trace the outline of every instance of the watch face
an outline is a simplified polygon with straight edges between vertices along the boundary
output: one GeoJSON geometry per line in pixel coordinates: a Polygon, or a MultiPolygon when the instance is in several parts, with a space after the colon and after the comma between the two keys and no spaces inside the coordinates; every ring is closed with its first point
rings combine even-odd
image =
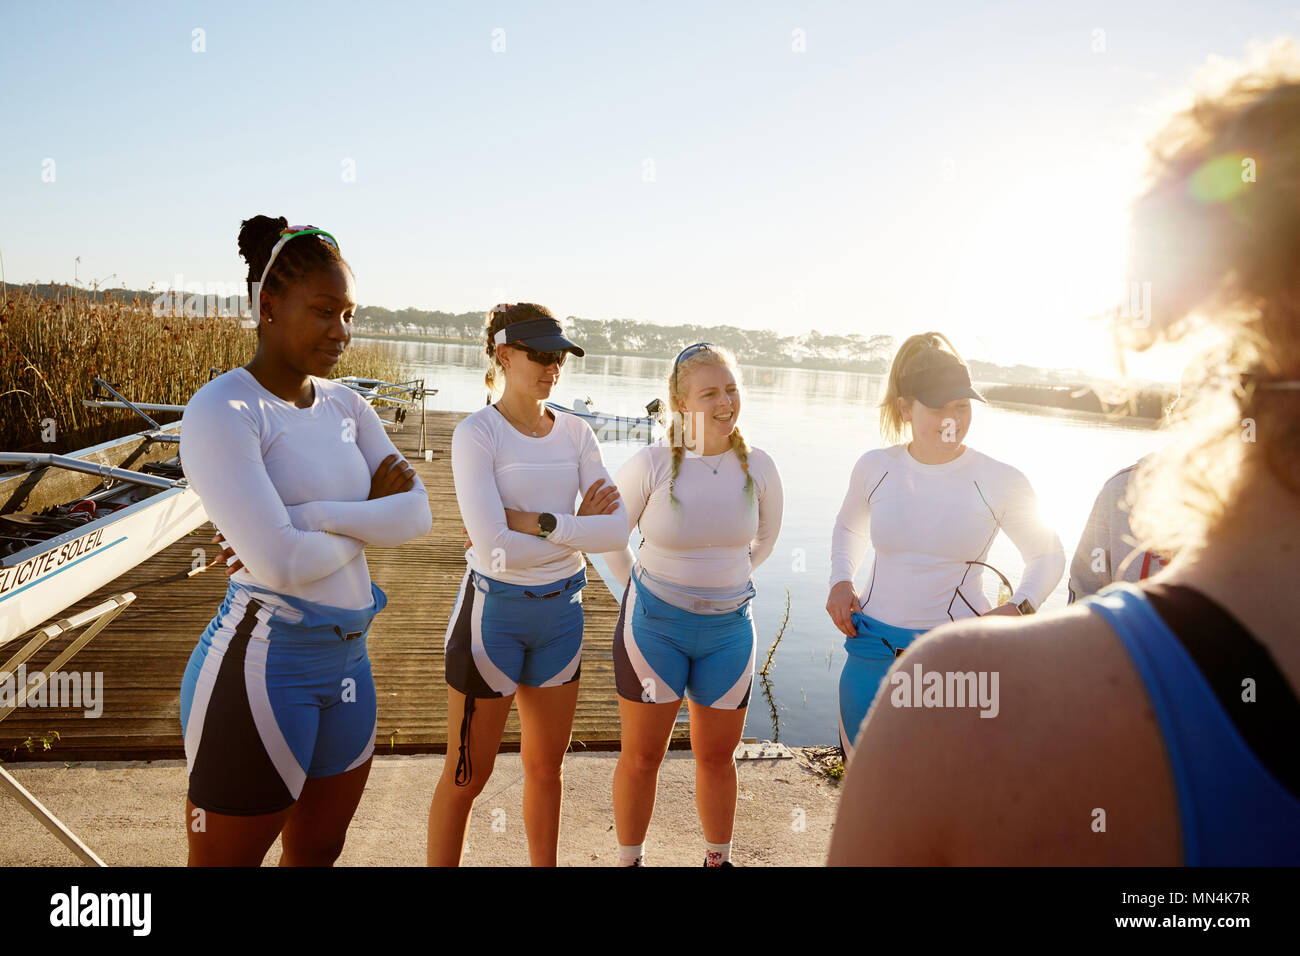
{"type": "Polygon", "coordinates": [[[554,514],[542,513],[539,517],[538,522],[541,529],[548,534],[554,531],[557,523],[554,514]]]}

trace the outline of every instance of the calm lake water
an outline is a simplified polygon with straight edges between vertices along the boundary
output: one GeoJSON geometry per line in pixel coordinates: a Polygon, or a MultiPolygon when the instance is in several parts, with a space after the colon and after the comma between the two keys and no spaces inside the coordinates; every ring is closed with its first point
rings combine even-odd
{"type": "MultiPolygon", "coordinates": [[[[786,495],[782,530],[773,555],[755,573],[757,596],[754,603],[760,666],[782,623],[789,591],[790,615],[769,675],[770,699],[756,678],[745,735],[801,746],[836,743],[838,680],[845,658],[843,639],[826,614],[831,532],[854,464],[864,451],[881,445],[876,408],[884,377],[845,372],[744,367],[741,426],[750,443],[770,453],[780,470],[786,495]]],[[[1147,423],[1114,424],[1093,417],[989,407],[976,402],[966,445],[1017,467],[1029,478],[1039,498],[1042,514],[1062,538],[1068,564],[1096,495],[1105,479],[1160,446],[1163,437],[1147,423]]],[[[638,416],[653,397],[665,398],[670,360],[591,355],[567,361],[552,399],[571,408],[574,399],[590,397],[601,411],[638,416]]],[[[393,343],[399,358],[439,392],[427,401],[430,409],[472,411],[482,406],[486,396],[483,380],[485,357],[480,347],[427,343],[393,343]]],[[[1024,568],[1020,555],[1004,534],[997,535],[987,559],[1015,584],[1024,568]]],[[[640,446],[632,443],[602,442],[602,453],[611,476],[640,446]]],[[[1047,610],[1066,603],[1067,571],[1044,606],[1047,610]]],[[[599,557],[591,556],[617,598],[623,591],[599,557]]],[[[860,588],[869,573],[872,557],[868,550],[856,583],[860,588]]]]}

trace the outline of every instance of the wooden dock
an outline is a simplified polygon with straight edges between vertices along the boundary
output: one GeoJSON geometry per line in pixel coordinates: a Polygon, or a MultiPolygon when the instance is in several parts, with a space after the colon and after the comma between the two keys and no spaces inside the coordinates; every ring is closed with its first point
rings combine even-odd
{"type": "MultiPolygon", "coordinates": [[[[179,691],[183,672],[194,646],[224,597],[228,580],[218,566],[179,583],[150,584],[190,566],[197,556],[208,562],[216,556],[212,524],[207,524],[66,611],[65,617],[124,591],[134,591],[138,599],[62,670],[103,674],[103,712],[98,718],[87,718],[80,709],[19,708],[0,724],[0,759],[29,760],[23,741],[57,731],[60,737],[46,753],[38,744],[29,759],[87,760],[184,758],[179,715],[179,691]]],[[[428,491],[433,518],[431,533],[395,549],[366,548],[372,578],[388,595],[388,606],[373,621],[368,643],[379,700],[376,754],[445,752],[447,740],[443,645],[447,624],[464,571],[465,538],[454,492],[449,457],[452,430],[466,413],[428,411],[426,441],[434,460],[427,462],[419,452],[420,420],[415,414],[389,436],[417,470],[428,491]]],[[[609,750],[618,748],[619,722],[613,670],[612,645],[619,604],[588,560],[584,601],[585,629],[581,684],[573,730],[573,749],[609,750]]],[[[501,749],[517,750],[520,742],[517,715],[512,710],[501,749]]],[[[32,672],[54,656],[49,647],[27,666],[32,672]]],[[[686,743],[684,722],[675,732],[674,745],[686,743]]]]}

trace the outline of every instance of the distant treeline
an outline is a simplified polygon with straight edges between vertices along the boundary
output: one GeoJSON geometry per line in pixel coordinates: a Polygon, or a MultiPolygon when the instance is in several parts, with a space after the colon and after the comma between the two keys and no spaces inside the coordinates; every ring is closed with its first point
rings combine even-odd
{"type": "MultiPolygon", "coordinates": [[[[812,330],[795,336],[731,326],[662,325],[630,319],[589,319],[570,315],[564,321],[574,340],[592,354],[637,356],[671,359],[686,345],[706,340],[730,348],[745,364],[849,371],[877,375],[887,374],[897,343],[893,336],[881,334],[828,335],[812,330]]],[[[973,381],[1021,387],[988,392],[990,400],[1092,412],[1105,411],[1097,395],[1087,388],[1091,380],[1081,372],[1041,368],[1023,364],[1008,366],[967,359],[973,381]]],[[[481,345],[484,333],[484,312],[454,313],[408,308],[397,310],[367,304],[358,308],[354,321],[354,333],[366,337],[481,345]]],[[[151,291],[117,289],[102,291],[77,290],[76,295],[92,301],[127,303],[137,299],[142,306],[162,308],[173,314],[208,314],[219,308],[227,315],[236,314],[241,304],[234,299],[196,294],[184,297],[151,291]]],[[[1166,394],[1149,390],[1135,395],[1138,416],[1159,419],[1166,394]]],[[[43,298],[65,298],[73,293],[66,285],[9,286],[43,298]]]]}
{"type": "MultiPolygon", "coordinates": [[[[629,319],[588,319],[569,315],[564,321],[574,340],[590,353],[671,359],[686,346],[701,341],[713,342],[732,350],[745,364],[849,371],[880,375],[887,374],[897,343],[893,336],[881,334],[826,335],[814,330],[798,335],[783,336],[773,331],[723,326],[678,325],[666,326],[629,319]]],[[[358,335],[479,345],[484,339],[484,312],[451,313],[411,309],[391,310],[375,306],[359,307],[354,325],[358,335]]],[[[971,359],[968,363],[974,380],[1014,383],[1076,383],[1084,379],[1081,373],[1047,369],[1027,365],[1003,366],[971,359]]]]}

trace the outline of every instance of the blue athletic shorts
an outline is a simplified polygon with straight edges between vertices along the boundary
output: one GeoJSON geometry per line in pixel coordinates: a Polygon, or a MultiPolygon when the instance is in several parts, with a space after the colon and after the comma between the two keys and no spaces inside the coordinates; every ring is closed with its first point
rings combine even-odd
{"type": "Polygon", "coordinates": [[[633,574],[623,598],[614,641],[615,676],[618,695],[630,701],[662,703],[680,700],[685,694],[701,705],[722,709],[741,709],[747,706],[753,677],[756,637],[749,600],[738,610],[717,614],[701,614],[683,610],[656,597],[645,586],[640,586],[633,574]]]}
{"type": "Polygon", "coordinates": [[[275,813],[296,802],[307,778],[334,776],[362,765],[373,754],[378,706],[366,647],[370,622],[387,604],[386,594],[372,582],[372,607],[356,610],[332,607],[281,594],[264,594],[231,581],[224,600],[191,655],[181,683],[180,715],[189,775],[189,798],[195,806],[216,813],[245,816],[275,813]]]}
{"type": "Polygon", "coordinates": [[[840,680],[840,740],[847,759],[851,755],[860,727],[866,716],[882,680],[898,654],[926,631],[894,627],[856,611],[851,617],[857,628],[857,636],[845,638],[845,649],[848,655],[840,680]]]}
{"type": "Polygon", "coordinates": [[[467,568],[449,623],[445,641],[445,672],[448,685],[470,698],[504,697],[515,693],[518,686],[549,687],[570,683],[580,678],[583,625],[582,589],[586,586],[585,568],[570,578],[543,585],[526,586],[504,583],[467,568]]]}

